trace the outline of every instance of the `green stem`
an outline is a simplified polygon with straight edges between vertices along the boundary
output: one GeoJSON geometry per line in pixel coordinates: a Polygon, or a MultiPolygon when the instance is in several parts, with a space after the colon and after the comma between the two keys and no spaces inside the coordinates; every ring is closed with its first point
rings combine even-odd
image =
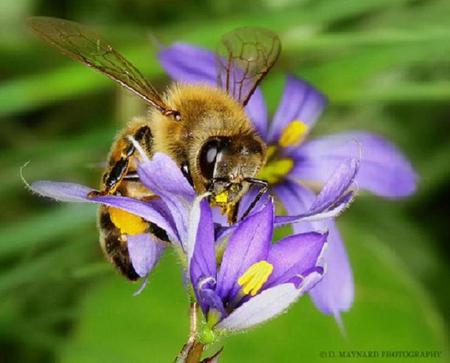
{"type": "Polygon", "coordinates": [[[190,332],[189,337],[186,343],[176,358],[174,362],[177,363],[200,363],[201,357],[203,352],[205,348],[205,344],[201,343],[198,339],[198,305],[196,302],[192,302],[190,306],[190,332]]]}

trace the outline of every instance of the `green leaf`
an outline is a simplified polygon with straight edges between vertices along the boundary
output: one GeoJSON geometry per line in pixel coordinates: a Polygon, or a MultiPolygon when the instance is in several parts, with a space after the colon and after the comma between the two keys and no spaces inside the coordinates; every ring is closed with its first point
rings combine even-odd
{"type": "Polygon", "coordinates": [[[95,226],[95,207],[84,204],[77,204],[65,204],[59,207],[54,206],[50,210],[16,222],[0,228],[0,239],[2,242],[0,245],[0,258],[14,253],[23,252],[34,247],[41,246],[49,241],[56,240],[62,236],[67,236],[90,225],[95,226]]]}
{"type": "MultiPolygon", "coordinates": [[[[240,26],[265,26],[283,34],[294,30],[295,35],[300,28],[302,35],[305,31],[311,37],[316,31],[333,22],[338,21],[389,5],[394,7],[409,1],[405,0],[387,1],[372,0],[363,2],[357,1],[336,1],[331,5],[327,2],[319,2],[315,5],[308,8],[307,13],[300,8],[294,9],[284,9],[276,13],[268,12],[255,14],[247,14],[237,19],[228,19],[224,21],[205,21],[194,27],[187,27],[183,24],[157,29],[155,33],[165,34],[173,39],[188,41],[205,45],[214,46],[225,32],[240,26]]],[[[90,94],[112,86],[112,82],[99,75],[92,75],[91,70],[84,69],[79,65],[71,64],[47,72],[14,79],[0,85],[0,115],[4,116],[44,106],[59,101],[65,100],[85,94],[90,94]]],[[[119,49],[145,73],[153,79],[163,75],[162,69],[158,66],[155,57],[155,52],[150,51],[150,45],[146,43],[119,49]]],[[[417,33],[418,39],[421,40],[429,34],[417,33]]],[[[439,40],[444,35],[438,32],[439,40]]],[[[414,35],[410,35],[410,39],[415,39],[414,35]]],[[[361,38],[357,33],[356,38],[361,38]]],[[[326,50],[326,46],[320,48],[326,50]]]]}
{"type": "Polygon", "coordinates": [[[187,314],[188,310],[188,302],[183,290],[179,268],[174,258],[164,258],[153,274],[147,287],[141,295],[134,297],[133,294],[140,285],[127,282],[122,276],[116,276],[96,285],[86,294],[87,298],[82,304],[80,317],[82,321],[76,330],[74,338],[63,347],[61,354],[62,361],[69,362],[146,362],[154,360],[160,362],[171,362],[184,343],[188,330],[187,314]]]}
{"type": "Polygon", "coordinates": [[[80,134],[66,138],[62,140],[58,138],[49,141],[43,140],[38,140],[33,144],[7,151],[0,157],[0,161],[4,166],[5,174],[0,185],[0,193],[10,192],[15,189],[19,189],[23,190],[25,186],[20,176],[20,168],[28,161],[30,162],[23,171],[24,176],[29,183],[38,179],[47,179],[57,174],[58,178],[67,178],[67,174],[85,172],[90,169],[95,169],[99,174],[103,169],[103,167],[94,163],[104,161],[106,152],[113,138],[114,131],[108,128],[106,129],[92,129],[84,134],[80,134]],[[55,152],[55,150],[64,150],[64,152],[55,152]]]}

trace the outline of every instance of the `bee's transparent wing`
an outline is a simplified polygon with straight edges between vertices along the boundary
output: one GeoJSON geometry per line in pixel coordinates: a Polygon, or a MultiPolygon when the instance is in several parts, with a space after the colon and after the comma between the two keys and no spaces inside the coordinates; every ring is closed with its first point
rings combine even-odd
{"type": "Polygon", "coordinates": [[[31,17],[29,21],[30,26],[35,34],[40,38],[66,55],[91,67],[99,71],[142,98],[151,105],[155,107],[163,113],[172,113],[167,108],[157,91],[153,87],[145,78],[135,66],[126,59],[107,42],[98,35],[79,24],[71,21],[48,17],[31,17]]]}
{"type": "Polygon", "coordinates": [[[224,35],[220,44],[217,56],[218,68],[218,84],[243,105],[245,106],[261,81],[270,70],[278,58],[281,50],[281,44],[280,40],[276,34],[266,29],[243,27],[235,30],[224,35]]]}

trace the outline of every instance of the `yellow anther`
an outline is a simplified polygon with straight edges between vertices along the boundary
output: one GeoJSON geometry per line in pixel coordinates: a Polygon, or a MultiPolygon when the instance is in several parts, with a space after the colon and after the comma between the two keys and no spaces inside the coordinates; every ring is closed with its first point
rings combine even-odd
{"type": "Polygon", "coordinates": [[[269,145],[271,146],[268,146],[266,154],[266,160],[269,161],[275,156],[277,150],[277,146],[273,145],[269,145]]]}
{"type": "Polygon", "coordinates": [[[295,146],[301,142],[304,138],[308,130],[308,126],[300,120],[294,120],[287,125],[284,129],[279,139],[279,145],[283,147],[295,146]]]}
{"type": "Polygon", "coordinates": [[[109,211],[111,220],[116,227],[119,228],[121,233],[131,235],[135,235],[140,234],[146,231],[147,227],[147,223],[140,217],[127,212],[117,208],[109,207],[109,211]]]}
{"type": "Polygon", "coordinates": [[[238,279],[238,283],[242,288],[242,292],[246,295],[251,294],[249,295],[255,296],[266,282],[271,274],[273,270],[273,265],[266,261],[262,260],[250,266],[244,274],[238,279]]]}
{"type": "Polygon", "coordinates": [[[224,191],[215,196],[215,202],[219,204],[227,203],[228,201],[228,191],[224,191]]]}
{"type": "Polygon", "coordinates": [[[268,162],[260,171],[257,178],[268,181],[271,184],[275,184],[283,179],[291,170],[294,164],[293,160],[287,158],[281,159],[268,162]]]}

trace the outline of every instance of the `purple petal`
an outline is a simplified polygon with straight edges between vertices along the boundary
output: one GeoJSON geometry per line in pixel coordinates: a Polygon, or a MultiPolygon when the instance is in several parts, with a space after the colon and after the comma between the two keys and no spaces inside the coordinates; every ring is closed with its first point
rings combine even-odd
{"type": "Polygon", "coordinates": [[[309,212],[316,213],[324,211],[341,199],[346,193],[354,181],[359,167],[359,159],[349,158],[337,166],[332,174],[309,209],[309,212]]]}
{"type": "MultiPolygon", "coordinates": [[[[276,196],[283,204],[286,209],[287,215],[301,213],[306,213],[307,210],[309,210],[316,197],[316,196],[313,192],[302,185],[293,181],[286,181],[283,183],[279,184],[274,187],[274,192],[276,196]]],[[[307,232],[310,230],[307,229],[303,232],[307,232]]]]}
{"type": "Polygon", "coordinates": [[[355,179],[359,166],[359,160],[354,158],[349,158],[340,164],[326,183],[307,211],[295,216],[283,216],[277,217],[275,222],[278,224],[295,223],[296,221],[315,220],[324,219],[334,217],[341,213],[350,203],[355,193],[348,191],[355,179]]]}
{"type": "Polygon", "coordinates": [[[268,261],[275,267],[269,279],[266,283],[265,288],[288,282],[294,277],[298,275],[305,276],[310,271],[320,264],[319,260],[326,244],[327,233],[323,234],[315,232],[306,233],[293,235],[281,240],[271,247],[268,256],[268,261]]]}
{"type": "Polygon", "coordinates": [[[197,298],[199,302],[203,312],[206,317],[208,312],[212,309],[218,312],[225,317],[226,313],[223,303],[221,299],[215,291],[214,289],[203,286],[208,286],[207,284],[202,286],[198,289],[197,298]]]}
{"type": "Polygon", "coordinates": [[[222,321],[215,327],[219,330],[230,331],[236,332],[250,328],[273,318],[284,312],[285,310],[308,290],[313,285],[322,278],[321,274],[314,272],[305,277],[304,281],[298,289],[291,283],[281,284],[263,291],[243,304],[222,321]]]}
{"type": "Polygon", "coordinates": [[[322,211],[309,211],[301,220],[306,221],[304,220],[311,221],[318,221],[325,220],[338,217],[345,209],[347,209],[351,202],[353,201],[355,194],[353,191],[349,191],[340,198],[336,199],[336,201],[333,205],[326,209],[322,211]]]}
{"type": "Polygon", "coordinates": [[[214,223],[218,225],[216,226],[227,227],[228,225],[228,220],[227,216],[222,213],[222,209],[219,207],[212,207],[211,209],[214,223]]]}
{"type": "Polygon", "coordinates": [[[359,187],[370,191],[377,195],[394,198],[404,197],[410,195],[416,190],[417,176],[410,163],[394,145],[385,139],[377,135],[364,132],[347,132],[320,138],[306,143],[293,155],[298,161],[292,172],[292,176],[306,180],[318,181],[323,182],[329,178],[332,170],[353,152],[354,145],[351,141],[357,140],[362,147],[361,167],[355,180],[359,187]]]}
{"type": "Polygon", "coordinates": [[[174,225],[173,219],[168,215],[166,207],[162,201],[157,199],[149,201],[142,201],[127,197],[115,196],[101,196],[89,199],[91,201],[118,208],[139,216],[146,220],[155,224],[166,231],[172,240],[177,238],[177,232],[174,225]]]}
{"type": "Polygon", "coordinates": [[[266,259],[268,252],[273,230],[273,204],[269,202],[263,210],[250,216],[240,223],[230,238],[224,253],[218,276],[218,292],[222,299],[232,299],[239,289],[237,282],[238,278],[253,264],[259,261],[266,259]]]}
{"type": "Polygon", "coordinates": [[[196,195],[195,191],[183,174],[179,166],[167,154],[157,152],[152,159],[139,164],[140,179],[143,184],[164,200],[165,199],[160,192],[166,192],[166,194],[174,194],[179,195],[185,199],[193,201],[196,195]]]}
{"type": "Polygon", "coordinates": [[[217,84],[217,68],[216,57],[214,53],[208,50],[190,45],[185,43],[176,43],[164,49],[158,53],[158,58],[162,66],[169,76],[176,81],[187,83],[199,83],[208,84],[214,86],[217,84]]]}
{"type": "Polygon", "coordinates": [[[287,283],[263,291],[243,304],[217,325],[215,329],[234,332],[244,330],[259,324],[273,318],[282,313],[301,296],[301,290],[297,289],[293,284],[287,283]]]}
{"type": "Polygon", "coordinates": [[[320,310],[326,314],[331,314],[338,318],[340,312],[347,311],[352,305],[354,298],[354,287],[353,276],[350,264],[345,247],[335,223],[330,220],[327,224],[329,229],[328,248],[324,254],[324,259],[326,266],[326,273],[323,278],[310,292],[315,304],[320,310]]]}
{"type": "MultiPolygon", "coordinates": [[[[354,292],[353,275],[343,242],[333,220],[325,222],[307,222],[300,224],[294,224],[293,228],[296,233],[300,233],[312,230],[321,231],[328,230],[327,249],[324,253],[323,258],[327,271],[322,281],[317,284],[311,291],[312,294],[314,290],[313,300],[317,307],[323,312],[329,314],[333,314],[337,317],[338,313],[342,311],[346,311],[352,306],[354,292]],[[325,279],[323,287],[320,286],[325,279]]],[[[315,196],[313,192],[293,182],[290,182],[283,185],[278,186],[275,191],[289,214],[301,213],[313,203],[315,196]]]]}
{"type": "Polygon", "coordinates": [[[295,120],[298,120],[306,124],[311,129],[321,114],[327,103],[326,97],[311,85],[305,81],[294,76],[288,75],[283,93],[282,99],[273,119],[269,132],[268,142],[272,143],[277,142],[280,137],[283,130],[288,124],[295,120]]]}
{"type": "Polygon", "coordinates": [[[61,182],[56,182],[43,180],[41,181],[36,181],[30,185],[30,189],[34,192],[42,196],[48,197],[59,201],[70,202],[88,202],[92,201],[86,196],[91,192],[95,190],[88,187],[81,185],[73,183],[61,182]]]}
{"type": "MultiPolygon", "coordinates": [[[[227,226],[226,223],[220,223],[223,219],[217,217],[217,211],[214,215],[214,220],[216,223],[219,222],[216,226],[215,231],[215,236],[216,242],[218,242],[227,236],[240,226],[239,225],[243,222],[242,218],[244,213],[246,212],[258,193],[259,188],[251,188],[241,199],[239,205],[238,218],[238,222],[230,226],[227,226]]],[[[270,193],[265,193],[250,211],[248,215],[252,215],[261,211],[270,203],[273,203],[270,193]]]]}
{"type": "Polygon", "coordinates": [[[226,239],[230,234],[236,230],[241,223],[242,222],[238,222],[230,226],[224,226],[217,224],[215,226],[215,237],[216,243],[220,243],[226,239]]]}
{"type": "Polygon", "coordinates": [[[354,196],[354,192],[350,191],[339,199],[337,199],[335,204],[334,204],[329,208],[322,211],[311,211],[293,216],[276,216],[275,221],[275,225],[278,227],[287,224],[292,224],[294,223],[319,221],[337,217],[347,208],[353,200],[354,196]]]}
{"type": "Polygon", "coordinates": [[[138,275],[142,277],[148,276],[160,258],[163,251],[167,243],[160,240],[150,233],[145,233],[143,234],[127,236],[128,244],[128,250],[133,267],[138,275]]]}
{"type": "MultiPolygon", "coordinates": [[[[318,265],[306,271],[305,271],[303,275],[297,275],[291,278],[288,282],[293,283],[296,288],[301,289],[305,292],[308,292],[319,283],[323,277],[326,269],[322,266],[318,265]],[[308,279],[309,275],[318,276],[314,279],[308,279]]],[[[319,262],[323,264],[322,260],[319,262]]]]}
{"type": "Polygon", "coordinates": [[[300,184],[293,181],[285,181],[285,182],[274,187],[274,192],[281,201],[286,209],[287,216],[275,216],[275,222],[276,226],[282,225],[288,223],[294,223],[300,221],[303,223],[298,224],[294,224],[296,233],[305,233],[313,230],[321,232],[325,232],[326,230],[320,222],[317,222],[317,219],[305,217],[299,219],[298,216],[309,216],[308,212],[317,197],[312,191],[300,184]],[[302,212],[294,217],[292,215],[297,213],[302,212]]]}
{"type": "Polygon", "coordinates": [[[211,209],[206,199],[197,199],[194,204],[190,218],[189,236],[187,246],[190,275],[193,286],[196,289],[200,279],[211,277],[216,278],[216,258],[215,251],[214,228],[212,217],[211,209]]]}
{"type": "Polygon", "coordinates": [[[156,153],[151,160],[145,161],[138,165],[138,172],[141,182],[149,189],[161,198],[167,206],[172,216],[177,229],[179,238],[182,246],[187,242],[188,218],[190,209],[195,197],[195,191],[183,175],[180,169],[174,161],[168,156],[162,153],[156,153]]]}
{"type": "MultiPolygon", "coordinates": [[[[254,202],[260,189],[259,187],[252,186],[248,191],[241,199],[239,203],[238,220],[242,219],[244,213],[246,213],[251,204],[254,202]]],[[[270,193],[265,193],[253,207],[248,214],[250,215],[262,210],[270,201],[270,193]]]]}
{"type": "Polygon", "coordinates": [[[101,196],[93,198],[88,198],[87,194],[94,190],[84,186],[72,183],[45,181],[38,181],[31,184],[30,188],[35,192],[41,195],[61,201],[72,202],[84,202],[100,204],[118,208],[139,216],[146,220],[151,222],[163,229],[172,237],[176,237],[177,235],[174,229],[173,223],[168,215],[164,205],[161,201],[156,199],[149,202],[142,201],[131,198],[118,196],[101,196]]]}
{"type": "MultiPolygon", "coordinates": [[[[275,216],[275,226],[282,225],[284,220],[289,224],[292,218],[290,216],[299,214],[304,215],[306,214],[316,197],[314,193],[302,185],[292,181],[286,181],[283,183],[275,186],[274,191],[276,195],[282,203],[286,210],[287,216],[275,216]]],[[[318,229],[311,228],[311,222],[307,221],[303,221],[303,223],[294,225],[303,227],[299,233],[303,232],[307,232],[318,229]]]]}

